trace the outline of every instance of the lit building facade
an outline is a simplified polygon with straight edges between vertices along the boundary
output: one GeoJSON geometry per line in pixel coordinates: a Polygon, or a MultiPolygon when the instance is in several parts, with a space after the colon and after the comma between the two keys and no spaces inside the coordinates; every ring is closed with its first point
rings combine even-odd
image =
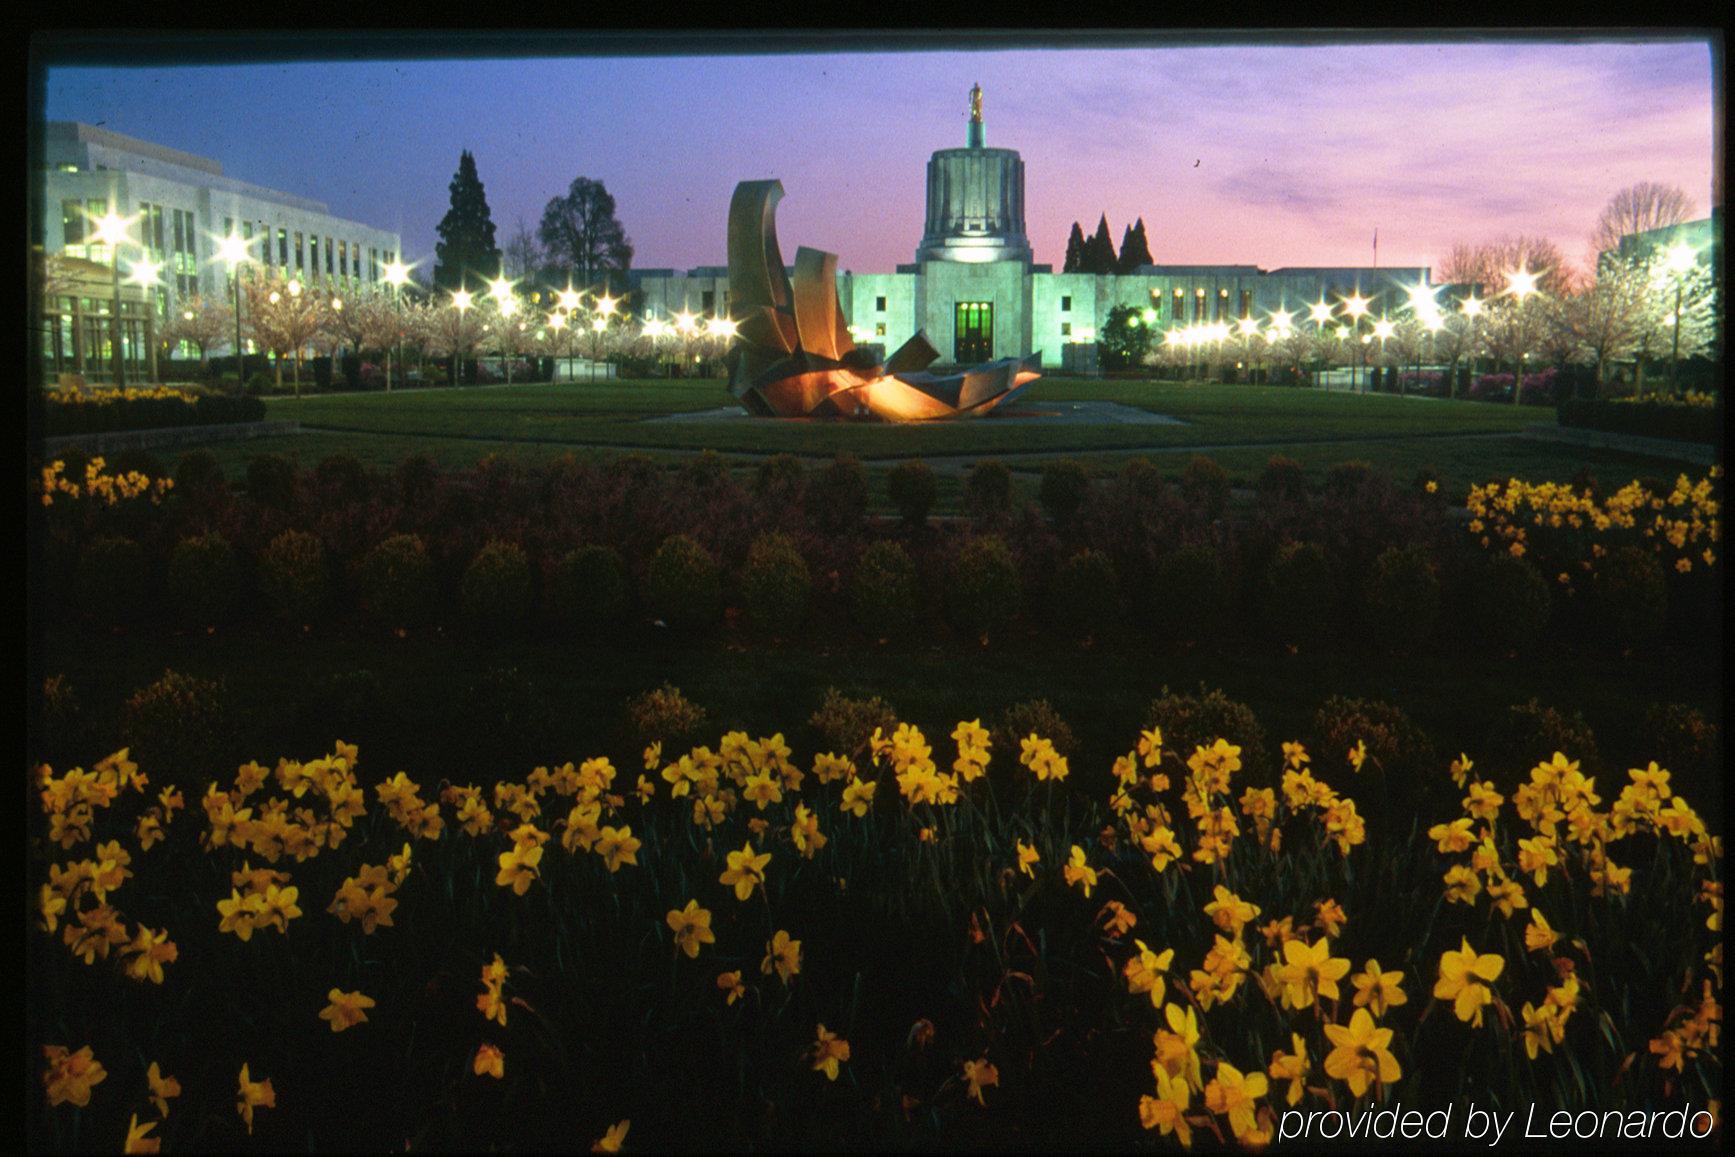
{"type": "MultiPolygon", "coordinates": [[[[839,300],[855,341],[891,350],[922,330],[945,363],[964,365],[1040,352],[1046,365],[1080,369],[1095,365],[1095,339],[1116,307],[1136,308],[1159,330],[1264,317],[1281,308],[1305,314],[1306,305],[1359,293],[1371,300],[1370,316],[1396,312],[1408,299],[1405,287],[1432,284],[1428,267],[1314,267],[1265,270],[1253,265],[1145,265],[1128,274],[1055,273],[1051,265],[1035,264],[1025,228],[1024,165],[1016,150],[989,148],[976,93],[964,147],[936,150],[927,166],[927,220],[913,262],[888,273],[838,273],[839,300]]],[[[649,316],[670,316],[684,310],[704,315],[728,313],[727,266],[707,266],[689,270],[641,269],[628,274],[641,308],[649,316]]]]}
{"type": "MultiPolygon", "coordinates": [[[[234,232],[248,241],[252,270],[352,292],[384,284],[384,269],[400,253],[400,234],[331,215],[324,203],[225,176],[221,163],[77,122],[47,122],[43,130],[42,219],[37,242],[45,255],[66,257],[111,269],[115,254],[93,238],[91,220],[111,211],[130,220],[129,238],[120,255],[123,277],[137,259],[159,264],[159,284],[136,318],[122,301],[128,365],[142,365],[146,322],[160,325],[169,312],[195,296],[222,297],[231,291],[229,270],[215,259],[218,240],[234,232]]],[[[68,347],[94,365],[108,364],[107,337],[94,331],[74,335],[70,328],[79,317],[106,311],[109,301],[99,296],[50,303],[50,322],[58,313],[62,332],[48,334],[52,348],[68,347]],[[95,341],[105,343],[102,351],[84,348],[95,341]]]]}

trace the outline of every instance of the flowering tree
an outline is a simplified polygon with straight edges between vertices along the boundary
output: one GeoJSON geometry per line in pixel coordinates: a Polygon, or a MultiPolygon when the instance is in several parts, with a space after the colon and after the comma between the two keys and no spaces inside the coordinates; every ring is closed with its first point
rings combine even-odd
{"type": "Polygon", "coordinates": [[[505,302],[491,302],[479,320],[480,328],[479,342],[482,346],[499,352],[505,364],[506,383],[511,385],[514,360],[535,348],[536,319],[525,314],[515,299],[508,298],[505,302]]]}
{"type": "Polygon", "coordinates": [[[256,343],[275,354],[277,386],[282,387],[281,360],[286,354],[294,357],[294,391],[300,395],[299,373],[303,351],[320,337],[330,313],[329,296],[322,288],[304,286],[297,280],[285,282],[273,276],[248,280],[241,283],[248,302],[243,320],[256,343]]]}
{"type": "Polygon", "coordinates": [[[1590,236],[1591,258],[1595,262],[1601,254],[1619,250],[1622,238],[1682,223],[1690,219],[1695,209],[1693,200],[1679,187],[1652,182],[1641,182],[1616,192],[1601,212],[1590,236]]]}
{"type": "Polygon", "coordinates": [[[457,385],[462,357],[478,345],[482,338],[484,320],[478,307],[473,305],[462,310],[449,301],[441,304],[432,304],[426,307],[421,319],[421,331],[427,348],[435,354],[449,359],[451,369],[450,380],[457,385]]]}
{"type": "Polygon", "coordinates": [[[196,296],[183,303],[180,309],[168,317],[158,336],[163,345],[171,347],[183,341],[189,342],[198,347],[201,364],[207,364],[209,346],[233,339],[234,329],[233,309],[226,302],[196,296]]]}

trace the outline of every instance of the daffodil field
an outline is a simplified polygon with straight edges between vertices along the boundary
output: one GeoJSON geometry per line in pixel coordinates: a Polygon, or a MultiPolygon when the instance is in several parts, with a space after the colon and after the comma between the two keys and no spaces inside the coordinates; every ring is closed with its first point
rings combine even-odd
{"type": "Polygon", "coordinates": [[[216,783],[193,783],[118,751],[88,768],[34,768],[28,849],[32,925],[27,1014],[33,1147],[52,1150],[861,1147],[1261,1147],[1364,1110],[1455,1111],[1459,1143],[1466,1109],[1590,1113],[1600,1136],[1659,1139],[1656,1114],[1682,1109],[1696,1135],[1721,1128],[1722,842],[1655,762],[1598,783],[1566,752],[1464,752],[1418,784],[1389,777],[1364,744],[1328,753],[1284,742],[1277,767],[1243,766],[1242,749],[1222,740],[1184,750],[1136,726],[1113,766],[1079,767],[1037,733],[1004,751],[977,719],[925,733],[914,721],[873,732],[852,751],[795,753],[781,737],[726,733],[714,747],[614,752],[476,782],[432,782],[345,743],[245,764],[216,783]]]}

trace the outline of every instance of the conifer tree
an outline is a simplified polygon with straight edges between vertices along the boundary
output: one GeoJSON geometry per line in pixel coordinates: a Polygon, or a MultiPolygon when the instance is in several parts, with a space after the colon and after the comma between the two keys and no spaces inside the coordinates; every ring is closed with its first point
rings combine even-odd
{"type": "Polygon", "coordinates": [[[495,242],[495,228],[472,154],[464,149],[450,187],[450,208],[436,229],[441,239],[436,247],[437,262],[434,274],[435,288],[449,290],[462,288],[467,279],[485,279],[499,276],[501,271],[501,253],[495,242]]]}
{"type": "Polygon", "coordinates": [[[1128,227],[1123,236],[1119,256],[1116,263],[1116,272],[1123,274],[1134,273],[1139,266],[1153,264],[1146,236],[1144,223],[1141,216],[1135,225],[1128,227]]]}
{"type": "Polygon", "coordinates": [[[1068,239],[1062,273],[1081,273],[1086,244],[1080,224],[1075,221],[1068,239]]]}
{"type": "Polygon", "coordinates": [[[1081,271],[1098,274],[1111,274],[1115,272],[1116,254],[1105,213],[1099,220],[1099,224],[1094,234],[1087,243],[1084,260],[1081,271]]]}

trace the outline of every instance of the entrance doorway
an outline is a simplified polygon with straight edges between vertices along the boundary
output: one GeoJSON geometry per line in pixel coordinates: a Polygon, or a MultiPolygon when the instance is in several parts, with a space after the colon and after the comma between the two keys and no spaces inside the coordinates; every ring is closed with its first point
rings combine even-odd
{"type": "Polygon", "coordinates": [[[991,360],[993,347],[993,305],[987,302],[959,302],[956,307],[954,360],[958,365],[983,362],[991,360]]]}

